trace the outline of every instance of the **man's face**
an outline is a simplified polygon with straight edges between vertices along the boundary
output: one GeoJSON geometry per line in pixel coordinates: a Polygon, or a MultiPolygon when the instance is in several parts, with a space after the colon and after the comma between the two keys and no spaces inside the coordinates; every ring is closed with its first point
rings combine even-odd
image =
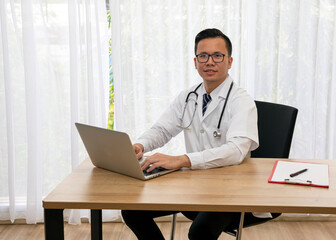
{"type": "Polygon", "coordinates": [[[233,61],[232,57],[228,57],[228,52],[225,41],[219,37],[214,38],[210,38],[204,39],[199,42],[197,46],[197,50],[196,55],[203,53],[211,55],[216,53],[220,53],[225,55],[223,62],[217,63],[216,64],[213,60],[211,56],[206,63],[199,63],[195,57],[194,59],[195,67],[205,83],[219,85],[225,80],[228,75],[228,71],[231,67],[233,61]]]}

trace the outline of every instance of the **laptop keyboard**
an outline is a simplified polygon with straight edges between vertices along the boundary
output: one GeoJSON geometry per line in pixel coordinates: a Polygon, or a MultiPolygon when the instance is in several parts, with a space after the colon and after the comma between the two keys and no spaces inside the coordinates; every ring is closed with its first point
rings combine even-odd
{"type": "Polygon", "coordinates": [[[150,172],[146,172],[148,171],[146,170],[149,169],[149,166],[147,169],[144,170],[143,171],[144,175],[146,176],[150,175],[163,171],[168,170],[162,167],[155,168],[155,169],[150,172]]]}

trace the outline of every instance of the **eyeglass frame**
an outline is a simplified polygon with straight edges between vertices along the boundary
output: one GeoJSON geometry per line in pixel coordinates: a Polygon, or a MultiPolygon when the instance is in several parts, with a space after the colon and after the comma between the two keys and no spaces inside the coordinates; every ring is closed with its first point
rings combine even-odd
{"type": "Polygon", "coordinates": [[[228,55],[218,52],[217,53],[211,54],[205,53],[201,53],[196,55],[196,58],[199,63],[206,63],[208,62],[210,57],[211,57],[213,62],[216,63],[220,63],[224,61],[225,56],[229,56],[228,55]],[[214,60],[213,55],[217,55],[216,54],[224,55],[222,56],[222,60],[219,62],[218,62],[214,60]],[[208,57],[206,61],[204,62],[200,62],[198,58],[198,56],[200,56],[201,55],[207,55],[208,57]]]}

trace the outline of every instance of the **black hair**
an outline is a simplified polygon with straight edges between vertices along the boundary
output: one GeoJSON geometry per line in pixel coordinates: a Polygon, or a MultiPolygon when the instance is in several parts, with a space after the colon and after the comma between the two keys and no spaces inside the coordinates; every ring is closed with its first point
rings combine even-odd
{"type": "Polygon", "coordinates": [[[219,30],[215,28],[210,28],[212,29],[207,29],[203,30],[196,35],[195,40],[195,45],[194,49],[195,53],[196,56],[197,48],[198,44],[201,40],[209,38],[215,38],[219,37],[223,39],[225,41],[229,56],[231,56],[232,52],[232,44],[229,38],[219,30]]]}

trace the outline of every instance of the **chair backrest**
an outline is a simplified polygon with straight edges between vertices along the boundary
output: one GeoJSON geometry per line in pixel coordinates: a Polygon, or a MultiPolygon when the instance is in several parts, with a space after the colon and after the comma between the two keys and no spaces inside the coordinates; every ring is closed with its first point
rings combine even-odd
{"type": "Polygon", "coordinates": [[[251,152],[251,157],[266,158],[288,158],[290,150],[294,129],[295,124],[298,112],[296,108],[289,106],[267,102],[255,101],[258,113],[258,123],[259,143],[259,147],[255,150],[251,152]]]}
{"type": "MultiPolygon", "coordinates": [[[[290,150],[294,129],[295,124],[298,112],[296,108],[289,106],[267,102],[255,101],[258,113],[258,123],[259,143],[259,147],[255,150],[251,152],[251,157],[262,158],[288,158],[290,150]]],[[[257,225],[268,221],[272,218],[257,218],[252,215],[252,213],[245,213],[250,218],[245,218],[243,226],[246,227],[257,225]]],[[[227,227],[228,228],[223,231],[231,235],[236,236],[237,234],[236,230],[239,229],[239,225],[235,223],[227,227]]],[[[281,215],[281,213],[271,213],[273,219],[281,215]]]]}

